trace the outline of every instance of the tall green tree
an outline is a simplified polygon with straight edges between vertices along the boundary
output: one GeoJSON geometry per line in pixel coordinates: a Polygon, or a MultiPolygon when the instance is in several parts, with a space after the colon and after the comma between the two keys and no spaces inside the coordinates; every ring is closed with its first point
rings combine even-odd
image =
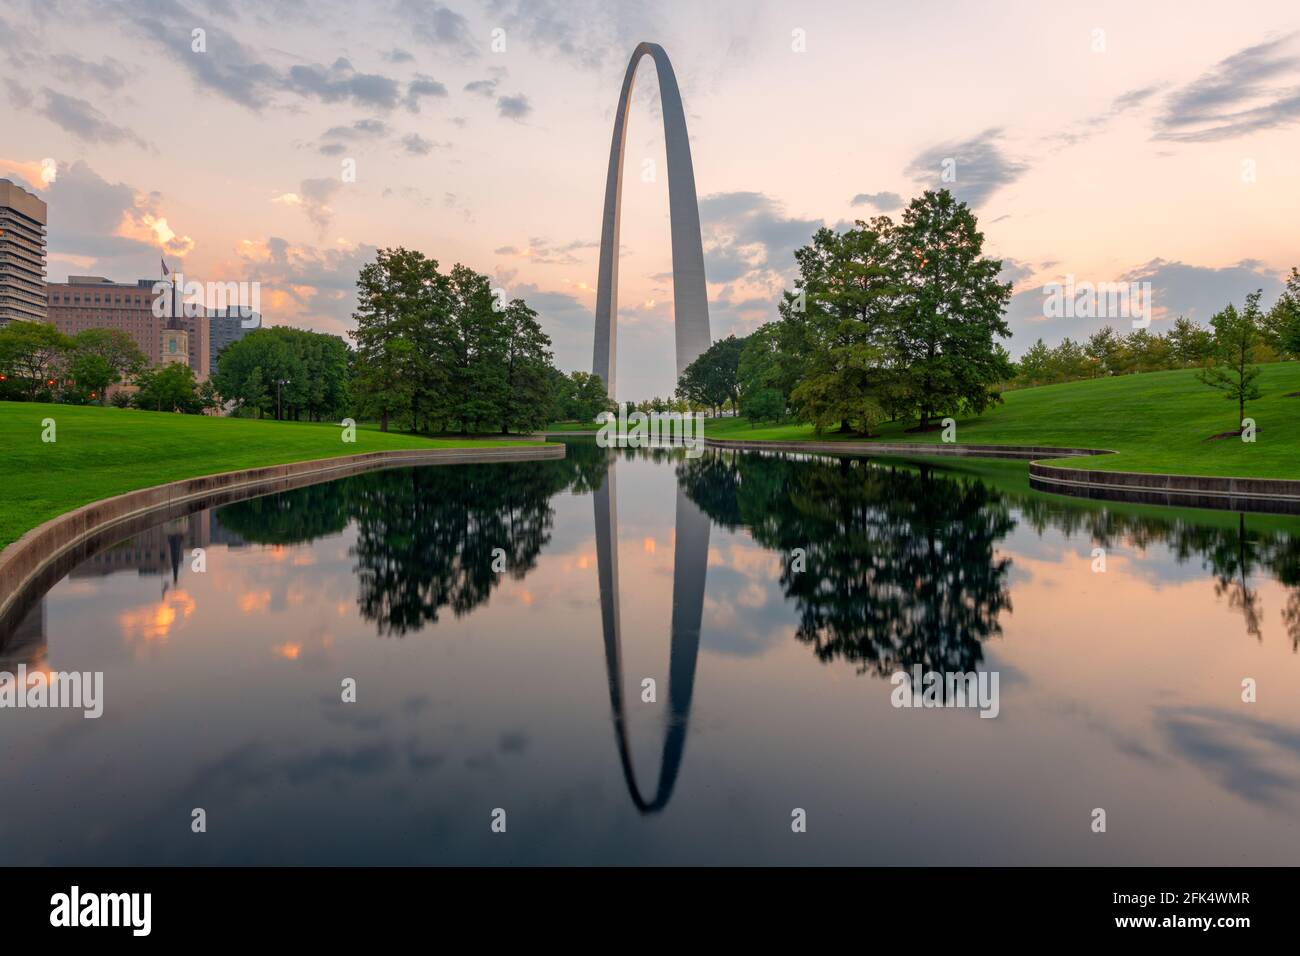
{"type": "Polygon", "coordinates": [[[537,322],[537,314],[520,299],[513,299],[501,315],[501,333],[505,391],[500,411],[500,432],[505,435],[512,430],[526,431],[539,429],[547,425],[551,362],[550,340],[537,322]]]}
{"type": "Polygon", "coordinates": [[[767,396],[760,401],[766,420],[783,417],[789,404],[791,393],[799,381],[800,365],[799,357],[782,348],[780,323],[770,322],[762,325],[744,339],[737,367],[737,382],[739,390],[742,414],[752,417],[746,409],[747,401],[751,405],[757,395],[763,393],[767,396]],[[774,415],[771,394],[775,394],[781,406],[774,415]]]}
{"type": "Polygon", "coordinates": [[[375,261],[363,265],[357,280],[358,305],[354,315],[358,327],[349,334],[356,340],[355,397],[363,413],[379,417],[381,430],[387,432],[391,418],[397,413],[411,413],[411,428],[418,428],[421,405],[435,400],[438,386],[446,384],[437,380],[432,315],[445,310],[449,282],[438,270],[438,263],[417,251],[395,248],[379,250],[375,261]]]}
{"type": "Polygon", "coordinates": [[[446,382],[444,415],[449,424],[465,433],[496,427],[501,421],[506,399],[505,348],[506,309],[493,294],[488,277],[458,263],[449,274],[449,309],[436,317],[434,336],[439,352],[436,358],[446,382]]]}
{"type": "Polygon", "coordinates": [[[20,381],[26,397],[34,402],[40,393],[54,388],[51,380],[56,377],[62,360],[72,346],[72,341],[53,326],[44,322],[28,321],[13,321],[0,330],[0,373],[20,381]]]}
{"type": "Polygon", "coordinates": [[[1212,332],[1182,316],[1178,316],[1174,325],[1167,335],[1171,354],[1174,364],[1184,367],[1188,367],[1201,365],[1211,357],[1214,345],[1212,332]]]}
{"type": "Polygon", "coordinates": [[[1107,325],[1089,337],[1084,347],[1086,354],[1096,363],[1096,367],[1101,374],[1110,375],[1119,374],[1124,364],[1124,345],[1122,339],[1111,326],[1107,325]]]}
{"type": "Polygon", "coordinates": [[[409,430],[470,432],[536,428],[543,424],[555,399],[557,380],[551,369],[550,343],[535,314],[521,298],[506,302],[491,288],[489,278],[460,263],[444,274],[436,261],[416,251],[398,248],[380,250],[374,262],[365,264],[358,279],[357,329],[351,333],[356,341],[351,392],[361,413],[377,416],[384,431],[393,419],[409,430]]]}
{"type": "Polygon", "coordinates": [[[102,405],[104,401],[105,391],[117,378],[116,373],[109,361],[100,355],[92,353],[79,353],[72,351],[66,371],[83,398],[88,399],[102,405]]]}
{"type": "Polygon", "coordinates": [[[980,413],[1000,398],[993,387],[1011,376],[1010,357],[997,340],[1012,335],[1003,315],[1012,293],[1012,284],[1000,282],[1001,261],[983,255],[983,237],[973,213],[947,190],[928,191],[910,203],[893,235],[894,269],[898,295],[890,336],[893,367],[903,378],[924,430],[934,414],[952,412],[980,413]]]}
{"type": "Polygon", "coordinates": [[[268,412],[299,421],[304,413],[312,422],[340,416],[346,411],[348,398],[349,350],[346,343],[337,336],[289,327],[275,326],[256,330],[224,349],[218,363],[215,386],[225,400],[234,402],[238,409],[256,409],[260,417],[268,412]]]}
{"type": "Polygon", "coordinates": [[[1052,349],[1046,346],[1041,337],[1024,354],[1018,364],[1017,378],[1023,384],[1032,386],[1050,383],[1054,380],[1053,358],[1052,349]]]}
{"type": "Polygon", "coordinates": [[[204,403],[199,391],[194,371],[184,362],[172,362],[159,367],[145,370],[136,379],[138,390],[134,397],[134,404],[141,409],[195,414],[203,411],[204,403]]]}
{"type": "Polygon", "coordinates": [[[1173,355],[1170,343],[1165,337],[1151,334],[1147,329],[1139,329],[1130,333],[1125,340],[1125,345],[1130,356],[1133,370],[1137,372],[1149,372],[1173,367],[1173,355]]]}
{"type": "Polygon", "coordinates": [[[300,402],[308,386],[306,369],[293,334],[296,330],[284,328],[263,328],[255,331],[224,349],[219,360],[216,384],[218,391],[228,400],[234,401],[237,408],[256,409],[260,418],[269,413],[280,418],[286,406],[291,409],[300,402]]]}
{"type": "Polygon", "coordinates": [[[72,338],[68,356],[68,370],[74,382],[83,392],[94,393],[100,404],[104,404],[107,390],[110,386],[134,377],[148,365],[149,359],[137,346],[134,339],[126,332],[116,329],[93,328],[82,331],[72,338]]]}
{"type": "Polygon", "coordinates": [[[896,398],[897,373],[890,358],[890,335],[897,292],[893,263],[894,223],[887,217],[878,217],[868,222],[860,221],[841,234],[826,228],[816,231],[810,244],[794,252],[799,271],[794,292],[787,292],[780,307],[783,321],[778,337],[783,349],[802,356],[797,382],[790,392],[791,403],[800,416],[820,430],[837,424],[841,432],[856,431],[866,433],[889,414],[896,398]]]}
{"type": "Polygon", "coordinates": [[[740,406],[741,414],[752,422],[764,422],[777,421],[784,417],[786,412],[786,400],[779,390],[769,387],[761,387],[745,392],[742,396],[740,406]]]}
{"type": "Polygon", "coordinates": [[[341,418],[350,404],[349,383],[352,353],[345,341],[337,336],[302,330],[292,330],[297,333],[305,372],[305,387],[302,400],[304,409],[311,420],[316,422],[341,418]]]}
{"type": "Polygon", "coordinates": [[[566,376],[557,370],[552,370],[550,374],[552,385],[551,396],[552,418],[557,421],[573,421],[587,423],[594,423],[596,416],[602,412],[614,410],[615,404],[608,396],[605,384],[601,377],[593,373],[575,371],[566,376]]]}
{"type": "Polygon", "coordinates": [[[1261,334],[1265,342],[1280,356],[1293,359],[1300,358],[1300,269],[1293,267],[1282,294],[1263,318],[1261,324],[1261,334]]]}
{"type": "Polygon", "coordinates": [[[1259,326],[1260,317],[1259,302],[1262,290],[1247,295],[1245,308],[1240,312],[1231,304],[1211,318],[1211,324],[1214,330],[1214,352],[1211,363],[1197,374],[1204,384],[1224,392],[1226,398],[1238,403],[1237,432],[1244,430],[1245,402],[1260,398],[1260,389],[1257,380],[1260,370],[1253,364],[1256,350],[1261,342],[1259,326]]]}
{"type": "Polygon", "coordinates": [[[738,365],[744,341],[731,335],[714,343],[693,361],[683,372],[678,384],[678,393],[696,405],[707,406],[719,413],[723,405],[730,403],[734,412],[738,409],[739,399],[738,365]]]}

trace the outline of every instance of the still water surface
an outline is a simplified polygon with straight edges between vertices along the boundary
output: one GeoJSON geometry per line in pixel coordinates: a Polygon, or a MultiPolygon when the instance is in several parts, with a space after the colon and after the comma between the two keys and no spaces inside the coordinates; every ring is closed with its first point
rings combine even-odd
{"type": "Polygon", "coordinates": [[[220,507],[153,528],[85,562],[54,587],[18,631],[0,643],[0,666],[105,672],[104,716],[88,721],[77,711],[0,710],[0,864],[858,863],[862,864],[1295,863],[1300,853],[1300,538],[1289,519],[1077,502],[1030,492],[1010,468],[981,473],[866,459],[715,453],[690,461],[676,449],[607,452],[575,439],[564,461],[386,470],[220,507]],[[1000,713],[892,707],[890,674],[914,667],[999,673],[1000,713]],[[191,810],[206,810],[207,833],[191,833],[191,810]],[[341,702],[342,679],[356,679],[357,703],[341,702]],[[1107,832],[1092,832],[1093,808],[1106,809],[1107,832]],[[1242,702],[1243,679],[1257,681],[1258,701],[1242,702]],[[793,809],[806,811],[807,832],[791,832],[793,809]],[[506,833],[490,829],[495,809],[505,810],[506,833]],[[193,571],[193,548],[205,549],[206,571],[193,571]],[[644,680],[655,680],[655,702],[643,701],[644,680]]]}

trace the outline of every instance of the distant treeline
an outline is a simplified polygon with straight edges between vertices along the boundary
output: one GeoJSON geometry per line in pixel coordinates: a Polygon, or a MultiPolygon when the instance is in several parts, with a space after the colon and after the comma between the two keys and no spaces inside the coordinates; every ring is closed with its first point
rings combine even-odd
{"type": "Polygon", "coordinates": [[[584,372],[563,373],[553,366],[550,339],[541,329],[535,312],[520,298],[504,301],[490,288],[488,277],[459,264],[446,273],[420,252],[398,248],[381,250],[358,276],[355,347],[340,336],[284,326],[256,329],[221,351],[214,377],[201,383],[185,362],[152,367],[125,332],[94,328],[69,339],[44,322],[15,322],[0,330],[0,399],[104,404],[106,390],[117,384],[137,386],[114,394],[113,404],[157,411],[196,413],[219,409],[236,416],[330,422],[349,416],[419,433],[501,433],[537,430],[553,420],[590,420],[612,406],[601,378],[584,372]]]}
{"type": "Polygon", "coordinates": [[[1258,309],[1258,296],[1240,312],[1231,304],[1211,318],[1209,329],[1181,316],[1167,332],[1154,334],[1143,328],[1122,335],[1108,325],[1081,343],[1066,337],[1057,347],[1047,347],[1040,337],[1016,364],[1016,373],[1009,386],[1023,387],[1112,375],[1204,366],[1215,361],[1222,336],[1217,330],[1230,320],[1235,330],[1243,322],[1253,330],[1250,360],[1256,363],[1300,358],[1300,272],[1293,268],[1283,293],[1267,312],[1258,309]]]}

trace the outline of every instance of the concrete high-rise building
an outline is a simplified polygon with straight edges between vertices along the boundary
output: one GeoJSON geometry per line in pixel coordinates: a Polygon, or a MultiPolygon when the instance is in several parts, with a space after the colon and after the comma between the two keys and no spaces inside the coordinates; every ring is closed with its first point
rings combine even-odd
{"type": "Polygon", "coordinates": [[[181,316],[173,320],[155,315],[153,287],[158,280],[142,279],[133,284],[113,282],[106,278],[91,276],[70,276],[67,283],[49,283],[48,320],[67,336],[92,328],[118,329],[129,334],[154,366],[178,360],[182,353],[198,379],[206,379],[211,369],[209,323],[207,315],[181,316]],[[166,331],[184,331],[184,336],[165,336],[166,331]],[[180,352],[169,351],[174,344],[180,352]]]}
{"type": "Polygon", "coordinates": [[[261,315],[255,312],[242,314],[239,306],[234,306],[221,309],[208,309],[208,316],[210,335],[210,361],[209,372],[214,375],[217,370],[221,351],[261,325],[261,315]]]}
{"type": "Polygon", "coordinates": [[[47,318],[46,280],[46,241],[47,207],[43,200],[7,179],[0,179],[0,328],[15,320],[41,321],[47,318]]]}

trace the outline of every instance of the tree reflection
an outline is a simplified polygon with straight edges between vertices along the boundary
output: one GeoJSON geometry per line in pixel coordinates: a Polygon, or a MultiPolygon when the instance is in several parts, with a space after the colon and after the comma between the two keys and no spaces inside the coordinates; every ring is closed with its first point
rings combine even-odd
{"type": "Polygon", "coordinates": [[[603,481],[609,453],[589,443],[569,448],[566,458],[540,461],[404,468],[371,472],[227,505],[217,512],[218,522],[250,543],[289,545],[341,532],[354,522],[357,538],[349,553],[356,561],[359,609],[365,618],[375,622],[379,634],[400,636],[435,622],[444,607],[461,616],[485,602],[501,579],[493,563],[518,580],[532,570],[550,535],[554,517],[551,499],[559,492],[589,493],[603,481]]]}
{"type": "Polygon", "coordinates": [[[798,608],[797,639],[810,645],[820,660],[845,659],[881,677],[916,665],[940,671],[972,671],[983,658],[982,643],[1001,632],[998,616],[1011,605],[1007,578],[1011,560],[994,554],[995,545],[1015,527],[1005,496],[976,481],[957,480],[927,468],[881,467],[853,458],[796,460],[774,456],[718,455],[683,463],[678,472],[689,496],[717,522],[731,528],[744,524],[758,543],[781,552],[784,561],[780,581],[786,595],[798,608]]]}
{"type": "Polygon", "coordinates": [[[239,501],[218,508],[215,519],[221,527],[236,534],[245,541],[265,545],[290,545],[313,540],[342,532],[351,518],[348,493],[352,479],[342,479],[302,487],[294,490],[239,501]]]}
{"type": "Polygon", "coordinates": [[[357,525],[357,540],[350,553],[356,558],[359,583],[359,606],[364,617],[377,623],[380,634],[402,635],[436,621],[443,606],[462,616],[484,602],[499,582],[493,556],[502,557],[506,573],[519,580],[535,566],[537,554],[549,539],[554,514],[550,502],[562,474],[555,469],[528,467],[539,463],[519,463],[504,476],[499,465],[421,468],[359,476],[351,491],[353,515],[357,525]]]}
{"type": "Polygon", "coordinates": [[[1256,514],[1206,514],[1175,509],[1145,510],[1113,504],[1100,508],[1070,504],[1035,493],[1016,501],[1017,509],[1039,533],[1050,526],[1070,534],[1086,534],[1099,546],[1109,549],[1124,544],[1141,549],[1164,544],[1180,564],[1199,559],[1202,566],[1213,575],[1216,596],[1226,599],[1230,607],[1241,612],[1246,633],[1261,641],[1265,611],[1257,580],[1268,573],[1289,591],[1280,617],[1294,652],[1300,650],[1300,538],[1295,533],[1294,521],[1256,514]]]}
{"type": "Polygon", "coordinates": [[[1282,615],[1283,622],[1292,645],[1293,652],[1300,651],[1300,537],[1286,536],[1272,548],[1271,567],[1279,582],[1290,589],[1282,615]]]}
{"type": "Polygon", "coordinates": [[[714,522],[728,528],[747,527],[757,542],[783,555],[780,585],[800,616],[796,635],[823,660],[842,658],[881,676],[917,664],[938,670],[970,670],[983,659],[982,644],[1000,633],[999,616],[1009,608],[1008,560],[995,552],[1019,520],[1041,533],[1048,529],[1086,536],[1102,548],[1167,546],[1178,562],[1199,561],[1214,578],[1216,593],[1241,614],[1247,634],[1261,640],[1266,616],[1258,580],[1270,572],[1289,592],[1280,616],[1292,648],[1300,651],[1300,540],[1282,519],[1070,501],[1038,492],[1000,489],[988,481],[939,468],[845,457],[716,452],[688,460],[679,448],[601,449],[589,438],[567,440],[564,460],[403,469],[375,472],[228,505],[217,511],[217,522],[250,543],[288,545],[340,532],[355,521],[359,607],[383,634],[405,634],[435,620],[443,607],[462,615],[485,602],[500,577],[492,569],[494,548],[502,548],[506,572],[519,579],[534,567],[553,525],[552,497],[558,493],[592,494],[601,487],[613,457],[676,463],[678,479],[690,499],[714,522]],[[795,571],[796,549],[802,549],[802,571],[795,571]]]}
{"type": "Polygon", "coordinates": [[[1283,521],[1265,515],[1219,514],[1074,502],[1037,492],[1002,491],[976,477],[922,464],[887,463],[860,458],[723,452],[679,463],[678,475],[691,499],[715,522],[730,529],[746,527],[756,542],[782,554],[781,587],[798,611],[797,639],[810,645],[820,660],[846,659],[881,677],[918,664],[927,669],[969,671],[982,660],[984,642],[1001,633],[999,615],[1010,608],[1007,558],[996,553],[997,546],[1022,520],[1040,534],[1049,529],[1082,535],[1108,550],[1122,543],[1140,550],[1164,544],[1179,563],[1198,559],[1213,576],[1216,594],[1241,613],[1247,635],[1261,640],[1265,612],[1258,582],[1268,572],[1290,590],[1281,618],[1293,651],[1300,650],[1300,540],[1283,521]]]}

